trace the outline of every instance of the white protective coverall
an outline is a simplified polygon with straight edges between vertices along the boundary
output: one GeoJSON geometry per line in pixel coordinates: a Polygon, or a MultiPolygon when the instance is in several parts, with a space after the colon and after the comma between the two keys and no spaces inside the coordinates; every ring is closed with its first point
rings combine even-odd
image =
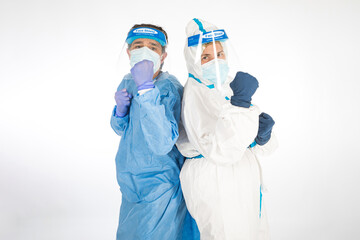
{"type": "MultiPolygon", "coordinates": [[[[193,65],[197,47],[188,47],[186,43],[184,52],[189,75],[184,91],[182,106],[182,127],[180,124],[180,135],[177,146],[181,153],[188,158],[185,162],[180,175],[181,183],[188,210],[197,223],[202,240],[262,240],[269,239],[268,224],[262,198],[261,187],[262,183],[261,170],[257,155],[265,155],[274,151],[277,146],[277,140],[273,134],[268,142],[262,146],[248,147],[254,140],[258,131],[260,109],[254,105],[249,108],[245,108],[234,106],[228,100],[233,94],[228,82],[224,83],[222,93],[215,88],[211,89],[207,86],[210,82],[202,78],[200,65],[193,65]]],[[[188,24],[186,29],[187,37],[195,35],[200,33],[199,24],[193,20],[188,24]]],[[[213,25],[200,20],[205,31],[218,29],[213,25]]]]}

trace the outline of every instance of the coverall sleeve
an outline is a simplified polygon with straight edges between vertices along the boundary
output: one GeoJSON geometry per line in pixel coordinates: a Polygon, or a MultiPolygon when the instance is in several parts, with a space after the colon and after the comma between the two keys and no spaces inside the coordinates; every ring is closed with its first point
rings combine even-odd
{"type": "Polygon", "coordinates": [[[196,150],[196,149],[190,142],[188,138],[187,134],[183,125],[182,121],[180,121],[179,124],[179,135],[176,145],[178,149],[183,156],[188,158],[192,158],[197,156],[201,154],[196,150]]]}
{"type": "MultiPolygon", "coordinates": [[[[112,112],[110,123],[113,130],[114,130],[117,135],[122,136],[124,132],[128,125],[129,119],[128,113],[126,116],[122,117],[116,116],[116,108],[117,108],[116,104],[112,112]]],[[[125,81],[123,80],[120,84],[116,91],[118,91],[125,88],[125,81]]]]}
{"type": "Polygon", "coordinates": [[[153,152],[157,155],[165,155],[171,151],[179,136],[178,129],[178,123],[180,119],[181,101],[181,96],[175,87],[168,87],[161,96],[159,88],[156,85],[155,88],[141,95],[136,96],[133,100],[139,104],[140,112],[140,123],[146,143],[151,150],[153,152]]]}
{"type": "Polygon", "coordinates": [[[211,116],[204,106],[205,103],[195,103],[193,104],[185,103],[183,115],[185,126],[189,139],[204,157],[220,165],[232,164],[240,160],[250,144],[257,135],[259,111],[257,107],[253,106],[249,108],[244,108],[231,105],[230,103],[223,106],[217,119],[212,125],[210,122],[211,116]]]}
{"type": "Polygon", "coordinates": [[[273,131],[269,140],[266,144],[262,145],[256,145],[250,150],[255,154],[261,156],[267,156],[273,153],[278,147],[278,141],[276,136],[273,131]]]}

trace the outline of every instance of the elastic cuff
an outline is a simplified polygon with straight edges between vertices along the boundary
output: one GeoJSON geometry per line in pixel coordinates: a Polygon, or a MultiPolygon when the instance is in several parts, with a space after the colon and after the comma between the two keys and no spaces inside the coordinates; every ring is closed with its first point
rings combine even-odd
{"type": "Polygon", "coordinates": [[[156,87],[155,86],[153,82],[146,82],[142,84],[143,85],[138,86],[138,91],[141,90],[148,89],[156,87]]]}
{"type": "Polygon", "coordinates": [[[252,148],[256,146],[257,144],[257,143],[254,139],[253,144],[252,142],[249,146],[249,148],[252,148]]]}
{"type": "Polygon", "coordinates": [[[250,102],[237,99],[232,96],[230,101],[232,105],[240,107],[248,108],[252,105],[251,104],[250,102]]]}
{"type": "Polygon", "coordinates": [[[146,89],[138,90],[138,94],[141,95],[142,95],[149,91],[153,89],[154,88],[150,88],[146,89]]]}
{"type": "Polygon", "coordinates": [[[113,116],[118,118],[122,118],[126,117],[127,113],[126,114],[122,116],[117,113],[117,106],[115,106],[113,112],[113,116]]]}
{"type": "Polygon", "coordinates": [[[263,137],[257,136],[255,139],[256,143],[261,146],[264,145],[270,140],[271,134],[267,134],[269,135],[263,137]]]}

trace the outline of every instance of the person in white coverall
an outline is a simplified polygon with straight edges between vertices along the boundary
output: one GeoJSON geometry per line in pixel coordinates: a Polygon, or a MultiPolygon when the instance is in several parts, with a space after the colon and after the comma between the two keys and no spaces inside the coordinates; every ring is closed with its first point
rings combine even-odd
{"type": "Polygon", "coordinates": [[[228,74],[226,41],[227,37],[224,31],[209,23],[198,19],[194,19],[186,26],[187,40],[184,52],[189,75],[184,91],[182,103],[182,118],[183,130],[177,144],[178,149],[187,159],[181,171],[180,178],[184,196],[189,212],[196,221],[202,240],[214,239],[219,240],[262,240],[269,239],[269,229],[263,202],[261,168],[257,156],[272,153],[277,147],[277,140],[272,132],[272,128],[275,122],[268,114],[261,113],[258,107],[251,104],[251,98],[259,85],[255,77],[243,72],[238,72],[235,78],[229,79],[228,74]],[[202,32],[203,36],[212,31],[222,31],[226,37],[217,39],[213,37],[216,44],[201,42],[202,46],[201,61],[197,62],[195,58],[197,49],[192,42],[202,32]],[[218,62],[217,70],[221,78],[222,90],[216,89],[216,76],[214,76],[214,52],[218,62]]]}

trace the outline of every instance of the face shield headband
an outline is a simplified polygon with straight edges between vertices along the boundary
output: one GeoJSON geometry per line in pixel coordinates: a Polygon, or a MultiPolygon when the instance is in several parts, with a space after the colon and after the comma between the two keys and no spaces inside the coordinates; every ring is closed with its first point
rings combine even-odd
{"type": "Polygon", "coordinates": [[[126,41],[129,45],[130,44],[135,40],[140,38],[144,38],[156,40],[157,41],[163,46],[167,45],[167,43],[165,35],[160,31],[152,28],[140,27],[142,28],[137,28],[130,31],[127,37],[126,41]]]}
{"type": "Polygon", "coordinates": [[[195,35],[188,38],[188,47],[194,46],[198,45],[199,41],[202,44],[214,41],[223,41],[227,39],[229,39],[228,38],[224,30],[213,30],[215,31],[211,31],[200,34],[195,35]]]}

